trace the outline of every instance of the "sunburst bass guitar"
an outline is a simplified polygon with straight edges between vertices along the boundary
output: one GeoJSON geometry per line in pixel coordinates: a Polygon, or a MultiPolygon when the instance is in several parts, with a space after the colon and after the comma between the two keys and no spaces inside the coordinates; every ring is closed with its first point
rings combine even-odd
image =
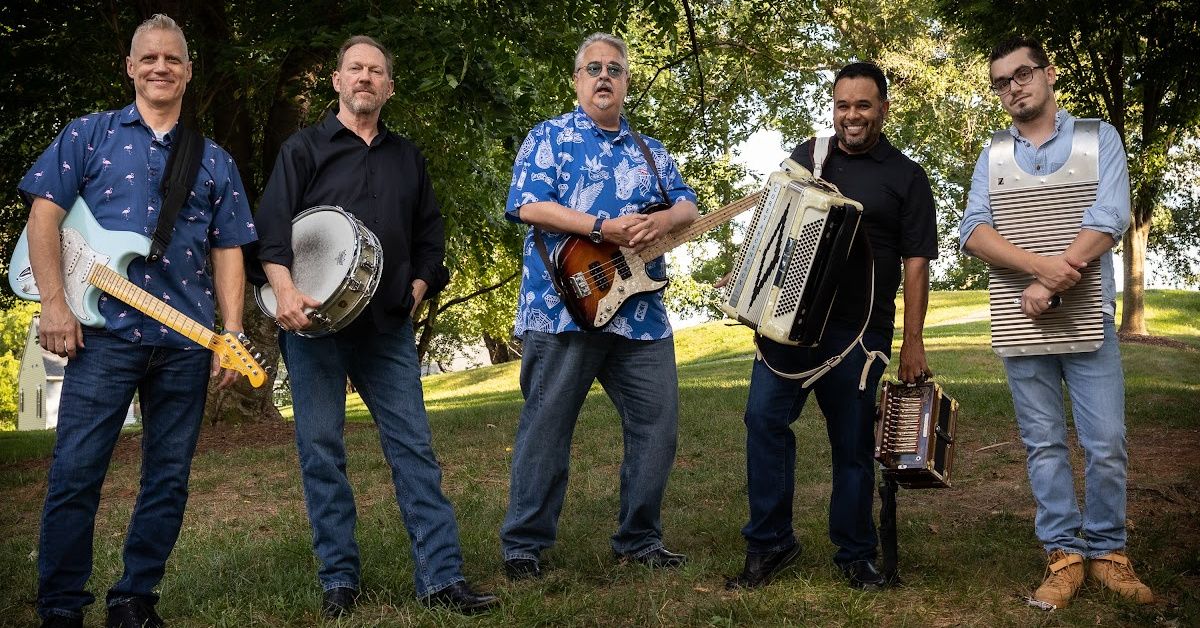
{"type": "MultiPolygon", "coordinates": [[[[65,297],[70,310],[82,324],[91,327],[104,327],[105,319],[98,310],[101,292],[109,294],[218,355],[222,367],[234,370],[244,375],[255,388],[264,384],[269,369],[260,364],[262,357],[244,334],[229,332],[218,334],[156,298],[126,279],[129,262],[150,252],[151,240],[143,235],[131,232],[105,230],[96,220],[87,204],[80,197],[67,214],[60,228],[65,297]]],[[[9,265],[9,284],[20,298],[41,301],[30,264],[27,231],[23,231],[9,265]]]]}
{"type": "Polygon", "coordinates": [[[646,265],[668,251],[724,223],[757,204],[761,192],[755,192],[713,212],[706,214],[684,229],[667,235],[654,244],[638,251],[606,242],[597,244],[584,237],[570,236],[556,246],[551,257],[552,269],[563,289],[562,300],[575,322],[583,329],[594,331],[604,327],[615,315],[623,303],[633,296],[665,289],[669,280],[650,278],[646,272],[646,265]]]}

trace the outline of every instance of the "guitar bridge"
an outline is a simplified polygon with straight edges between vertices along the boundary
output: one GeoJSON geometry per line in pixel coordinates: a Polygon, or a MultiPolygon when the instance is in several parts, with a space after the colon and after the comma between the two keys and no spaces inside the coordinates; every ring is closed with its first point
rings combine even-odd
{"type": "Polygon", "coordinates": [[[583,273],[576,273],[568,277],[571,285],[576,296],[581,298],[589,296],[592,293],[586,277],[583,273]]]}

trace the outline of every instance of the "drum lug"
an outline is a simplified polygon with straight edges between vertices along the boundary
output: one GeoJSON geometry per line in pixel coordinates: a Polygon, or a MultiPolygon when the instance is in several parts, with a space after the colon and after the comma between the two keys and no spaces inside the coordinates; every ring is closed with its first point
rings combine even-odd
{"type": "Polygon", "coordinates": [[[364,286],[360,281],[351,278],[347,280],[347,289],[352,292],[362,292],[364,286]]]}
{"type": "Polygon", "coordinates": [[[325,315],[317,312],[313,312],[308,314],[309,318],[318,322],[326,326],[330,324],[330,319],[325,315]]]}
{"type": "Polygon", "coordinates": [[[376,269],[376,263],[372,260],[364,260],[359,264],[359,268],[364,270],[373,271],[376,269]]]}

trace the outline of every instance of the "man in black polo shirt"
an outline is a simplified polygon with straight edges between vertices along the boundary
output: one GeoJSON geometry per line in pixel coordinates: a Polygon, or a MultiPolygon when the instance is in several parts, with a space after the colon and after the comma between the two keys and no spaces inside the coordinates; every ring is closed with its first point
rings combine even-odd
{"type": "MultiPolygon", "coordinates": [[[[865,349],[890,355],[895,313],[894,299],[900,282],[903,262],[905,316],[898,378],[909,383],[931,373],[926,362],[922,333],[928,298],[928,262],[937,256],[936,227],[932,193],[925,171],[891,145],[881,132],[889,105],[886,80],[880,68],[870,63],[851,63],[834,78],[834,126],[836,140],[825,162],[822,177],[838,186],[842,194],[863,204],[863,221],[874,260],[874,299],[871,317],[862,341],[865,349]]],[[[830,437],[833,467],[829,522],[829,536],[838,549],[833,558],[853,587],[870,590],[880,589],[885,582],[874,566],[878,541],[871,509],[875,477],[873,425],[875,391],[886,364],[882,359],[871,364],[864,393],[858,389],[868,355],[857,349],[813,385],[830,437]]],[[[810,391],[798,381],[777,376],[760,360],[754,361],[745,421],[747,428],[747,465],[750,520],[741,531],[748,542],[744,571],[728,581],[729,588],[763,586],[801,553],[792,528],[796,448],[790,424],[799,416],[810,391]]],[[[843,351],[859,335],[866,309],[865,258],[847,264],[823,338],[816,348],[797,348],[758,337],[758,348],[773,367],[786,372],[804,371],[843,351]]],[[[814,139],[794,149],[791,158],[806,168],[813,169],[814,139]]]]}
{"type": "Polygon", "coordinates": [[[411,316],[420,302],[441,290],[449,280],[444,258],[444,225],[420,151],[408,141],[388,131],[379,121],[382,104],[392,95],[391,56],[375,39],[356,35],[342,45],[332,82],[339,95],[339,109],[320,123],[297,132],[283,144],[256,215],[260,239],[259,258],[276,297],[281,349],[292,383],[296,437],[314,549],[321,563],[318,576],[324,592],[322,612],[332,618],[352,610],[360,585],[360,560],[354,536],[356,510],[347,474],[343,435],[347,375],[355,386],[375,420],[410,540],[416,590],[421,602],[473,613],[495,606],[497,597],[473,592],[464,581],[458,530],[453,509],[441,491],[441,471],[434,455],[420,381],[411,316]],[[353,214],[378,236],[383,252],[382,276],[374,298],[362,315],[336,334],[313,338],[292,333],[311,324],[307,312],[321,304],[297,289],[292,280],[292,216],[316,205],[338,205],[353,214]]]}

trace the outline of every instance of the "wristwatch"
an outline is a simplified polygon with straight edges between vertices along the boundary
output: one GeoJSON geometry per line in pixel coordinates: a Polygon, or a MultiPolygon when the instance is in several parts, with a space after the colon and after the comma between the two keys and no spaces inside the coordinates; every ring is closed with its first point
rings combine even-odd
{"type": "Polygon", "coordinates": [[[597,218],[589,235],[589,239],[594,243],[598,244],[603,241],[603,237],[601,228],[604,218],[597,218]]]}

